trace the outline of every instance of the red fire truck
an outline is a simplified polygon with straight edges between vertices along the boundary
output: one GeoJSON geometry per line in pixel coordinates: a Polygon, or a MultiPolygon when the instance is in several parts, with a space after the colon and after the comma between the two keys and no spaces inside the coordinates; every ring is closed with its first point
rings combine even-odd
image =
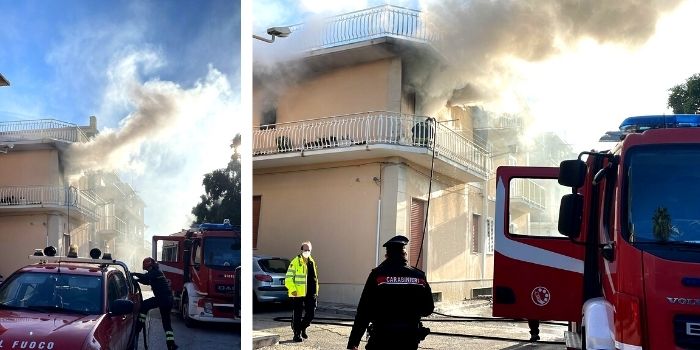
{"type": "Polygon", "coordinates": [[[154,236],[152,249],[161,270],[170,282],[177,306],[186,325],[190,328],[197,321],[233,323],[240,323],[240,255],[241,245],[240,230],[234,228],[227,220],[222,224],[201,224],[197,230],[189,230],[167,236],[154,236]]]}
{"type": "MultiPolygon", "coordinates": [[[[570,321],[570,330],[565,336],[568,349],[700,349],[700,115],[635,116],[624,120],[619,131],[606,133],[607,138],[619,141],[610,151],[582,152],[576,160],[563,161],[559,167],[499,167],[497,172],[496,231],[494,266],[494,316],[531,319],[570,321]],[[546,236],[528,235],[521,221],[516,223],[517,202],[513,194],[516,181],[547,181],[568,191],[560,200],[557,227],[553,228],[554,233],[546,236]]],[[[530,220],[530,228],[538,225],[530,220]]]]}

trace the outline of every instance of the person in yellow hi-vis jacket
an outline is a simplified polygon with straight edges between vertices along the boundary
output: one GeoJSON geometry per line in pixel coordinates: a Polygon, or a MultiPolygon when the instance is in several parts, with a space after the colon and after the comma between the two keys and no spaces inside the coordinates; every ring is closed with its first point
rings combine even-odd
{"type": "Polygon", "coordinates": [[[288,290],[288,294],[292,301],[293,305],[293,315],[292,326],[294,333],[293,339],[296,343],[308,338],[306,330],[310,325],[314,317],[319,289],[317,264],[311,256],[312,245],[310,241],[302,242],[300,254],[292,259],[288,268],[285,280],[285,285],[288,290]]]}

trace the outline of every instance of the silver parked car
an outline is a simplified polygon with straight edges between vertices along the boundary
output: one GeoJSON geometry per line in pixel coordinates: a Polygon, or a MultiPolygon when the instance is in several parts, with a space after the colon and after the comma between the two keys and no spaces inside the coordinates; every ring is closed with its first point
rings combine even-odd
{"type": "Polygon", "coordinates": [[[259,255],[253,255],[253,298],[254,304],[278,302],[286,302],[288,299],[288,293],[284,281],[290,261],[283,258],[259,255]]]}

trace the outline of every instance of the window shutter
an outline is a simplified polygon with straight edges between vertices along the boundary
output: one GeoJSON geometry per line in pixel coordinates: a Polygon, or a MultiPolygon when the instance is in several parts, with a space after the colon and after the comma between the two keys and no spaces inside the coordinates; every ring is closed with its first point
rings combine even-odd
{"type": "Polygon", "coordinates": [[[425,201],[413,198],[412,198],[411,203],[409,248],[408,257],[409,264],[423,270],[423,257],[425,254],[425,246],[420,254],[420,258],[416,261],[417,258],[421,249],[421,243],[423,236],[423,230],[425,219],[425,201]]]}

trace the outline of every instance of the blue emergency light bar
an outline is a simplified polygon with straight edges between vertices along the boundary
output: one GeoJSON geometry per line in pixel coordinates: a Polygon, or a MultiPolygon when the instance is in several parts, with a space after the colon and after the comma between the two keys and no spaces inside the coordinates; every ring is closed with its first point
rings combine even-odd
{"type": "Polygon", "coordinates": [[[619,125],[619,131],[609,131],[599,139],[600,142],[618,142],[624,139],[627,134],[636,133],[640,133],[650,129],[673,128],[700,127],[700,114],[677,114],[675,115],[658,115],[640,116],[628,117],[619,125]]]}
{"type": "Polygon", "coordinates": [[[700,127],[700,115],[694,114],[678,114],[676,115],[663,115],[641,116],[629,117],[624,120],[619,127],[620,131],[628,133],[636,132],[640,132],[651,129],[666,128],[700,127]]]}

